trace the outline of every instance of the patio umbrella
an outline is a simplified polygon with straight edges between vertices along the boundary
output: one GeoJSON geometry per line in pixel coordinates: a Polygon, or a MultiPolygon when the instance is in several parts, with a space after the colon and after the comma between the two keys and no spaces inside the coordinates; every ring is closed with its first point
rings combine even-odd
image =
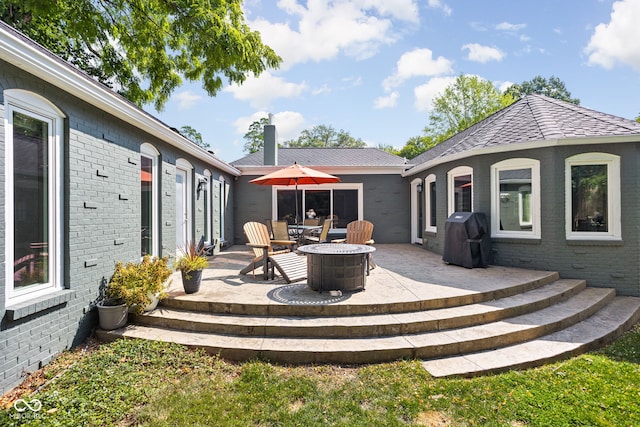
{"type": "Polygon", "coordinates": [[[296,225],[298,225],[298,200],[297,193],[298,185],[331,183],[340,182],[340,178],[317,170],[294,163],[290,166],[251,180],[248,182],[260,185],[295,185],[295,203],[296,225]]]}

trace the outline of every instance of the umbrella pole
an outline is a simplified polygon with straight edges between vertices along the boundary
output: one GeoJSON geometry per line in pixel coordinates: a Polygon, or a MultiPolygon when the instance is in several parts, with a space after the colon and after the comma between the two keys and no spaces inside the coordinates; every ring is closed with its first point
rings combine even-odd
{"type": "Polygon", "coordinates": [[[296,224],[296,240],[300,241],[299,240],[300,230],[299,232],[298,207],[298,196],[297,192],[298,188],[298,179],[295,179],[295,212],[296,218],[295,216],[296,224]]]}

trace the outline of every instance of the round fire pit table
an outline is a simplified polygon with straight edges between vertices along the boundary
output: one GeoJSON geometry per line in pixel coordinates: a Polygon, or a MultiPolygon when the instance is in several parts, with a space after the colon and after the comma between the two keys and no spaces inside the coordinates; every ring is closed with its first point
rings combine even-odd
{"type": "Polygon", "coordinates": [[[300,246],[298,250],[307,255],[307,283],[312,290],[323,291],[339,290],[346,292],[354,292],[363,290],[365,286],[365,279],[369,269],[369,254],[375,251],[374,247],[366,245],[339,243],[329,243],[325,244],[316,244],[300,246]]]}

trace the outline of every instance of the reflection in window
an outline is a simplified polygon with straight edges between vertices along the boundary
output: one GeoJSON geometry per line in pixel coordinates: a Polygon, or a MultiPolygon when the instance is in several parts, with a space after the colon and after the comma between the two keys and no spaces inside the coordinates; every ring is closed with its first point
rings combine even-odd
{"type": "Polygon", "coordinates": [[[35,284],[49,282],[49,261],[48,257],[50,220],[49,215],[50,208],[49,179],[49,122],[13,111],[13,158],[14,254],[14,285],[16,289],[35,284]]]}
{"type": "Polygon", "coordinates": [[[471,212],[472,208],[471,197],[472,187],[471,174],[467,175],[460,175],[454,177],[454,211],[459,212],[471,212]]]}
{"type": "Polygon", "coordinates": [[[140,179],[141,185],[141,225],[142,229],[141,242],[141,255],[153,254],[153,184],[154,180],[153,171],[153,160],[145,156],[141,156],[141,175],[140,179]]]}
{"type": "Polygon", "coordinates": [[[572,231],[601,232],[608,232],[608,219],[609,215],[608,210],[608,169],[607,165],[575,165],[571,167],[571,186],[572,192],[571,196],[572,216],[573,220],[572,231]]]}
{"type": "MultiPolygon", "coordinates": [[[[304,213],[312,208],[316,213],[316,218],[322,219],[329,218],[333,219],[332,228],[344,228],[348,223],[359,219],[359,195],[357,189],[299,189],[297,198],[298,202],[298,220],[302,223],[304,213]]],[[[295,190],[283,189],[277,189],[277,209],[276,214],[278,220],[285,220],[292,224],[296,222],[295,217],[296,213],[295,204],[296,197],[295,190]]]]}
{"type": "Polygon", "coordinates": [[[500,230],[513,231],[520,231],[524,229],[530,229],[532,224],[532,205],[531,200],[532,170],[529,168],[523,169],[499,170],[499,195],[500,201],[499,206],[500,230]]]}

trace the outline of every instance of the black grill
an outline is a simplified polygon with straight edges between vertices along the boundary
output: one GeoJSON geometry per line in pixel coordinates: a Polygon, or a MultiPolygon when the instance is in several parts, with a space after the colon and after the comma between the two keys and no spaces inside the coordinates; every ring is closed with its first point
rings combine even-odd
{"type": "Polygon", "coordinates": [[[491,243],[488,223],[485,214],[478,212],[454,212],[447,220],[445,224],[445,236],[443,261],[450,264],[459,265],[468,268],[480,267],[485,268],[491,263],[491,243]]]}

